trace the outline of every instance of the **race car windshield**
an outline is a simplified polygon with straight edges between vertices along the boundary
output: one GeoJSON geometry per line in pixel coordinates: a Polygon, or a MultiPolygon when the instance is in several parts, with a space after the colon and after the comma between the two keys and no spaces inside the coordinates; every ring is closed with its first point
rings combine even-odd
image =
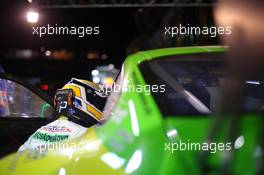
{"type": "Polygon", "coordinates": [[[39,96],[23,86],[13,81],[4,79],[0,79],[0,117],[22,117],[24,118],[39,117],[41,118],[50,117],[53,112],[53,109],[51,105],[41,98],[39,96]]]}
{"type": "MultiPolygon", "coordinates": [[[[224,82],[228,77],[223,68],[223,59],[224,55],[221,53],[217,53],[213,54],[207,54],[185,55],[170,57],[148,61],[141,63],[140,68],[148,85],[154,85],[152,84],[165,85],[166,92],[162,93],[153,93],[155,99],[161,110],[165,116],[186,115],[192,115],[209,114],[215,111],[219,103],[219,99],[224,82]]],[[[264,84],[259,81],[247,81],[243,90],[242,107],[241,111],[249,112],[256,111],[260,111],[264,105],[264,84]]]]}

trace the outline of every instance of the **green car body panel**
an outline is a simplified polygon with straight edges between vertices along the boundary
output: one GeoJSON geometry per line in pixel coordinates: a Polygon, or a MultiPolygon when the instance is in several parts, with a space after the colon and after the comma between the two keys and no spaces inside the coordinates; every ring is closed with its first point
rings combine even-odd
{"type": "MultiPolygon", "coordinates": [[[[211,130],[212,125],[214,121],[212,117],[207,115],[201,116],[178,116],[164,117],[151,94],[147,95],[131,91],[123,91],[118,94],[116,98],[108,120],[104,124],[89,128],[86,134],[81,138],[67,142],[70,143],[83,143],[85,147],[84,151],[80,153],[73,149],[69,154],[65,154],[65,150],[54,150],[43,153],[35,153],[29,152],[15,153],[0,160],[0,174],[51,174],[49,175],[64,173],[68,175],[95,174],[125,174],[148,175],[170,175],[181,174],[198,175],[202,173],[201,167],[210,168],[207,174],[219,174],[223,159],[227,155],[225,151],[217,151],[214,153],[205,154],[206,159],[198,159],[203,157],[200,151],[187,151],[173,150],[171,146],[177,141],[201,143],[206,141],[211,130]],[[171,138],[167,137],[167,132],[174,129],[177,132],[175,137],[171,138]]],[[[242,117],[238,120],[239,123],[238,136],[243,136],[243,146],[238,149],[232,151],[234,155],[228,166],[232,167],[232,174],[257,174],[257,163],[259,157],[256,153],[257,146],[261,136],[261,124],[264,120],[256,114],[249,114],[242,117]]],[[[226,52],[227,48],[218,46],[210,46],[208,47],[193,47],[171,48],[139,52],[128,57],[125,61],[123,65],[122,85],[128,86],[147,85],[139,68],[139,64],[144,61],[154,59],[165,56],[188,54],[219,52],[226,52]]],[[[229,119],[225,118],[221,123],[215,142],[221,142],[225,143],[229,140],[227,137],[231,123],[229,119]]]]}

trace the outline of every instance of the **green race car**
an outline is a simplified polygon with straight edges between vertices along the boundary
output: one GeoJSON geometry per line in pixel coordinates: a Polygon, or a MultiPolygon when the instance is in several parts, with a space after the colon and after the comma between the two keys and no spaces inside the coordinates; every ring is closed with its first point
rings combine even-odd
{"type": "Polygon", "coordinates": [[[240,115],[235,118],[233,116],[225,117],[216,115],[221,99],[221,91],[224,79],[228,77],[223,68],[224,58],[228,48],[217,46],[210,47],[194,47],[172,48],[147,51],[137,53],[128,57],[125,61],[106,104],[104,115],[107,119],[103,124],[97,125],[88,129],[86,133],[81,137],[71,141],[63,142],[57,147],[34,152],[28,151],[13,154],[4,158],[0,162],[0,175],[13,174],[63,175],[104,174],[170,175],[181,174],[185,175],[214,174],[256,174],[261,173],[261,161],[263,157],[262,136],[263,130],[263,117],[258,113],[264,105],[263,81],[247,81],[241,97],[241,104],[240,115]]]}

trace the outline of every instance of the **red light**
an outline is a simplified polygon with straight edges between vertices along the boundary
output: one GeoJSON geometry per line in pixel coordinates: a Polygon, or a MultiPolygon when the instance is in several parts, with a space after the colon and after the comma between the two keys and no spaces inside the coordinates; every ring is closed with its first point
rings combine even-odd
{"type": "Polygon", "coordinates": [[[40,86],[40,89],[46,91],[50,88],[49,87],[48,84],[44,84],[40,86]]]}

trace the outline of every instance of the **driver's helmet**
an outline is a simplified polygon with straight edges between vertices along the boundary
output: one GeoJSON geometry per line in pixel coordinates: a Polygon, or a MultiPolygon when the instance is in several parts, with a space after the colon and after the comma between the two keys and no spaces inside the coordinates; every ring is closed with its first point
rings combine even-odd
{"type": "Polygon", "coordinates": [[[54,100],[55,107],[57,113],[65,115],[69,118],[68,119],[87,127],[97,123],[103,121],[102,114],[103,109],[105,105],[107,96],[104,91],[103,87],[90,81],[73,78],[65,85],[64,85],[62,89],[57,90],[54,100]]]}

